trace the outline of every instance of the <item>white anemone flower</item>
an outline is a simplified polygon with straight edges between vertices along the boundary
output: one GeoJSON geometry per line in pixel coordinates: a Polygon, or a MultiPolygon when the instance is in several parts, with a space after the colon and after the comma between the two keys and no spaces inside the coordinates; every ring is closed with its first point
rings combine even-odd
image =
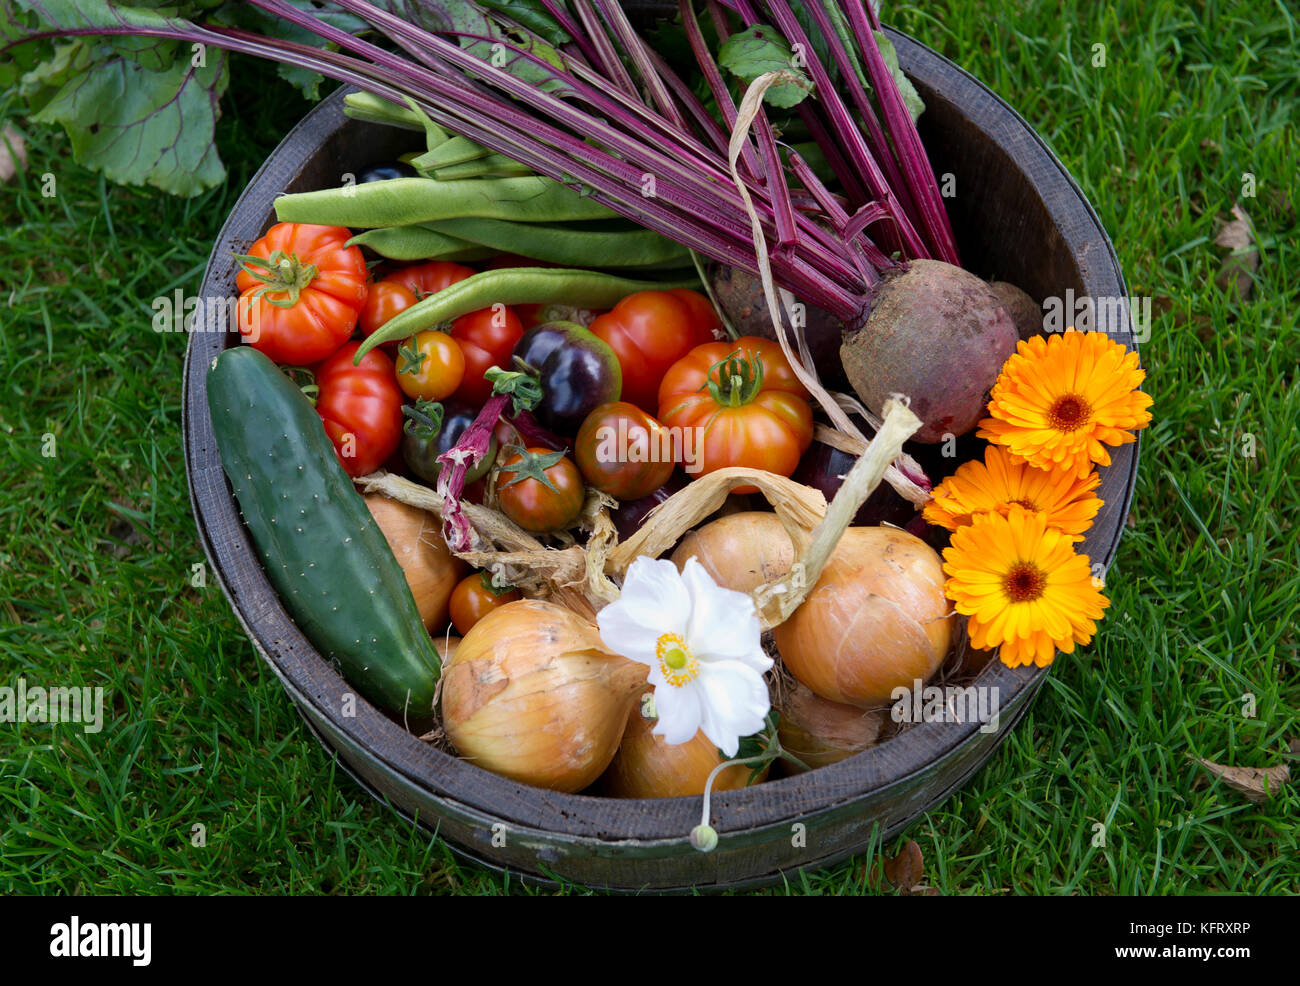
{"type": "Polygon", "coordinates": [[[690,741],[699,730],[729,758],[736,755],[741,738],[762,730],[771,703],[763,675],[774,663],[762,650],[758,615],[750,595],[718,586],[695,557],[688,560],[681,574],[671,561],[641,557],[628,568],[620,599],[604,607],[597,616],[601,639],[608,649],[648,666],[658,720],[652,732],[674,745],[690,741]]]}

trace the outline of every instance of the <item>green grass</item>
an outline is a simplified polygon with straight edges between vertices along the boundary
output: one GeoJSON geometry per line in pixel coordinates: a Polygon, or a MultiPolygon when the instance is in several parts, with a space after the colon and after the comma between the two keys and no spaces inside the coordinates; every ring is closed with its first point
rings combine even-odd
{"type": "MultiPolygon", "coordinates": [[[[887,19],[960,63],[1009,101],[1053,147],[1093,203],[1118,250],[1132,294],[1157,298],[1153,335],[1142,351],[1157,420],[1145,434],[1134,513],[1106,587],[1113,606],[1095,645],[1059,661],[1027,717],[968,787],[907,830],[926,855],[928,881],[945,893],[1293,893],[1300,889],[1296,788],[1258,806],[1209,778],[1192,758],[1253,767],[1279,763],[1299,730],[1296,619],[1300,607],[1298,310],[1300,258],[1294,179],[1300,170],[1297,20],[1284,3],[1123,3],[1110,7],[954,2],[888,6],[887,19]],[[1216,288],[1215,219],[1240,199],[1266,246],[1252,298],[1240,303],[1216,288]],[[1244,172],[1256,176],[1257,197],[1241,198],[1244,172]],[[1106,67],[1093,67],[1094,44],[1106,45],[1106,67]]],[[[0,724],[0,890],[5,892],[514,893],[519,885],[455,861],[443,843],[388,811],[333,766],[250,646],[216,585],[192,586],[192,566],[203,561],[186,494],[179,413],[184,337],[152,332],[150,301],[179,287],[195,291],[214,235],[253,170],[307,107],[295,98],[257,98],[272,75],[250,66],[239,73],[219,134],[228,186],[190,202],[105,184],[72,163],[65,136],[15,121],[30,139],[28,173],[0,190],[4,226],[0,420],[0,681],[104,686],[107,724],[93,736],[74,725],[0,724]],[[57,175],[57,197],[40,196],[42,173],[57,175]]],[[[772,892],[863,893],[862,858],[772,892]]],[[[16,114],[14,99],[1,97],[0,120],[16,114]]]]}

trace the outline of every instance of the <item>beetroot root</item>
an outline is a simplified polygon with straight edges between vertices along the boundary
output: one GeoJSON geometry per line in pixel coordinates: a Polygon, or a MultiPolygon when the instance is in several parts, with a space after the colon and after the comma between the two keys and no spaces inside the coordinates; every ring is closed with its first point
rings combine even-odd
{"type": "Polygon", "coordinates": [[[1018,336],[1015,324],[992,289],[974,274],[941,261],[915,260],[902,272],[886,275],[867,319],[860,330],[845,334],[840,353],[849,382],[867,407],[878,415],[892,393],[909,396],[911,409],[924,423],[913,439],[932,444],[972,430],[983,416],[989,393],[1005,360],[1014,352],[1018,336]]]}

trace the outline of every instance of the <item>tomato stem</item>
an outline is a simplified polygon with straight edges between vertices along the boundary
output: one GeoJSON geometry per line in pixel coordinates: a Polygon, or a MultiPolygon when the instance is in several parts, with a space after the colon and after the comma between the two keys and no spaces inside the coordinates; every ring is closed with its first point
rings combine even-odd
{"type": "Polygon", "coordinates": [[[765,371],[761,357],[756,352],[748,359],[737,349],[711,366],[705,384],[715,402],[721,406],[736,408],[752,402],[762,389],[765,371]]]}
{"type": "Polygon", "coordinates": [[[320,274],[315,264],[303,264],[295,254],[289,254],[277,249],[267,258],[249,255],[234,255],[236,260],[240,262],[242,269],[263,284],[252,297],[264,297],[267,302],[280,308],[292,308],[298,303],[301,292],[320,274]],[[287,297],[274,298],[270,295],[287,295],[287,297]]]}

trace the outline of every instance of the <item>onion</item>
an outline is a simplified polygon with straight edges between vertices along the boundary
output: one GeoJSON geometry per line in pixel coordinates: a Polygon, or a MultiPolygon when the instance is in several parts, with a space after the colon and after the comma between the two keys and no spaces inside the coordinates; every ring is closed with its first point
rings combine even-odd
{"type": "Polygon", "coordinates": [[[954,618],[945,595],[941,560],[936,552],[913,535],[888,527],[851,527],[846,529],[815,586],[795,612],[772,631],[784,665],[798,680],[825,699],[868,709],[889,702],[896,687],[912,688],[915,679],[927,680],[940,667],[950,647],[954,618]]]}
{"type": "MultiPolygon", "coordinates": [[[[809,767],[816,768],[837,762],[876,745],[887,714],[881,710],[868,711],[822,698],[795,679],[779,703],[778,734],[782,747],[809,767]]],[[[793,773],[799,770],[787,763],[787,770],[793,773]]]]}
{"type": "MultiPolygon", "coordinates": [[[[701,731],[685,744],[669,745],[662,736],[653,735],[654,720],[647,719],[639,710],[631,714],[616,756],[601,778],[601,792],[609,796],[627,798],[656,798],[703,795],[709,773],[726,761],[717,748],[701,731]]],[[[720,771],[712,785],[713,790],[735,790],[746,786],[753,767],[741,763],[720,771]]],[[[766,768],[757,780],[762,780],[767,774],[766,768]]]]}
{"type": "Polygon", "coordinates": [[[670,558],[681,571],[690,557],[698,557],[700,563],[712,578],[722,587],[748,593],[765,584],[779,580],[789,572],[794,562],[794,548],[789,536],[775,512],[747,511],[724,516],[686,534],[670,558]]]}
{"type": "Polygon", "coordinates": [[[431,632],[440,630],[448,623],[448,606],[452,591],[468,566],[452,556],[443,538],[438,520],[428,512],[378,494],[364,496],[365,503],[380,528],[403,572],[423,622],[431,632]]]}
{"type": "Polygon", "coordinates": [[[442,717],[446,734],[461,756],[486,769],[521,782],[570,794],[593,783],[614,758],[636,699],[645,686],[648,667],[604,650],[597,628],[569,610],[541,600],[520,600],[492,610],[465,635],[444,669],[442,683],[442,717]]]}

